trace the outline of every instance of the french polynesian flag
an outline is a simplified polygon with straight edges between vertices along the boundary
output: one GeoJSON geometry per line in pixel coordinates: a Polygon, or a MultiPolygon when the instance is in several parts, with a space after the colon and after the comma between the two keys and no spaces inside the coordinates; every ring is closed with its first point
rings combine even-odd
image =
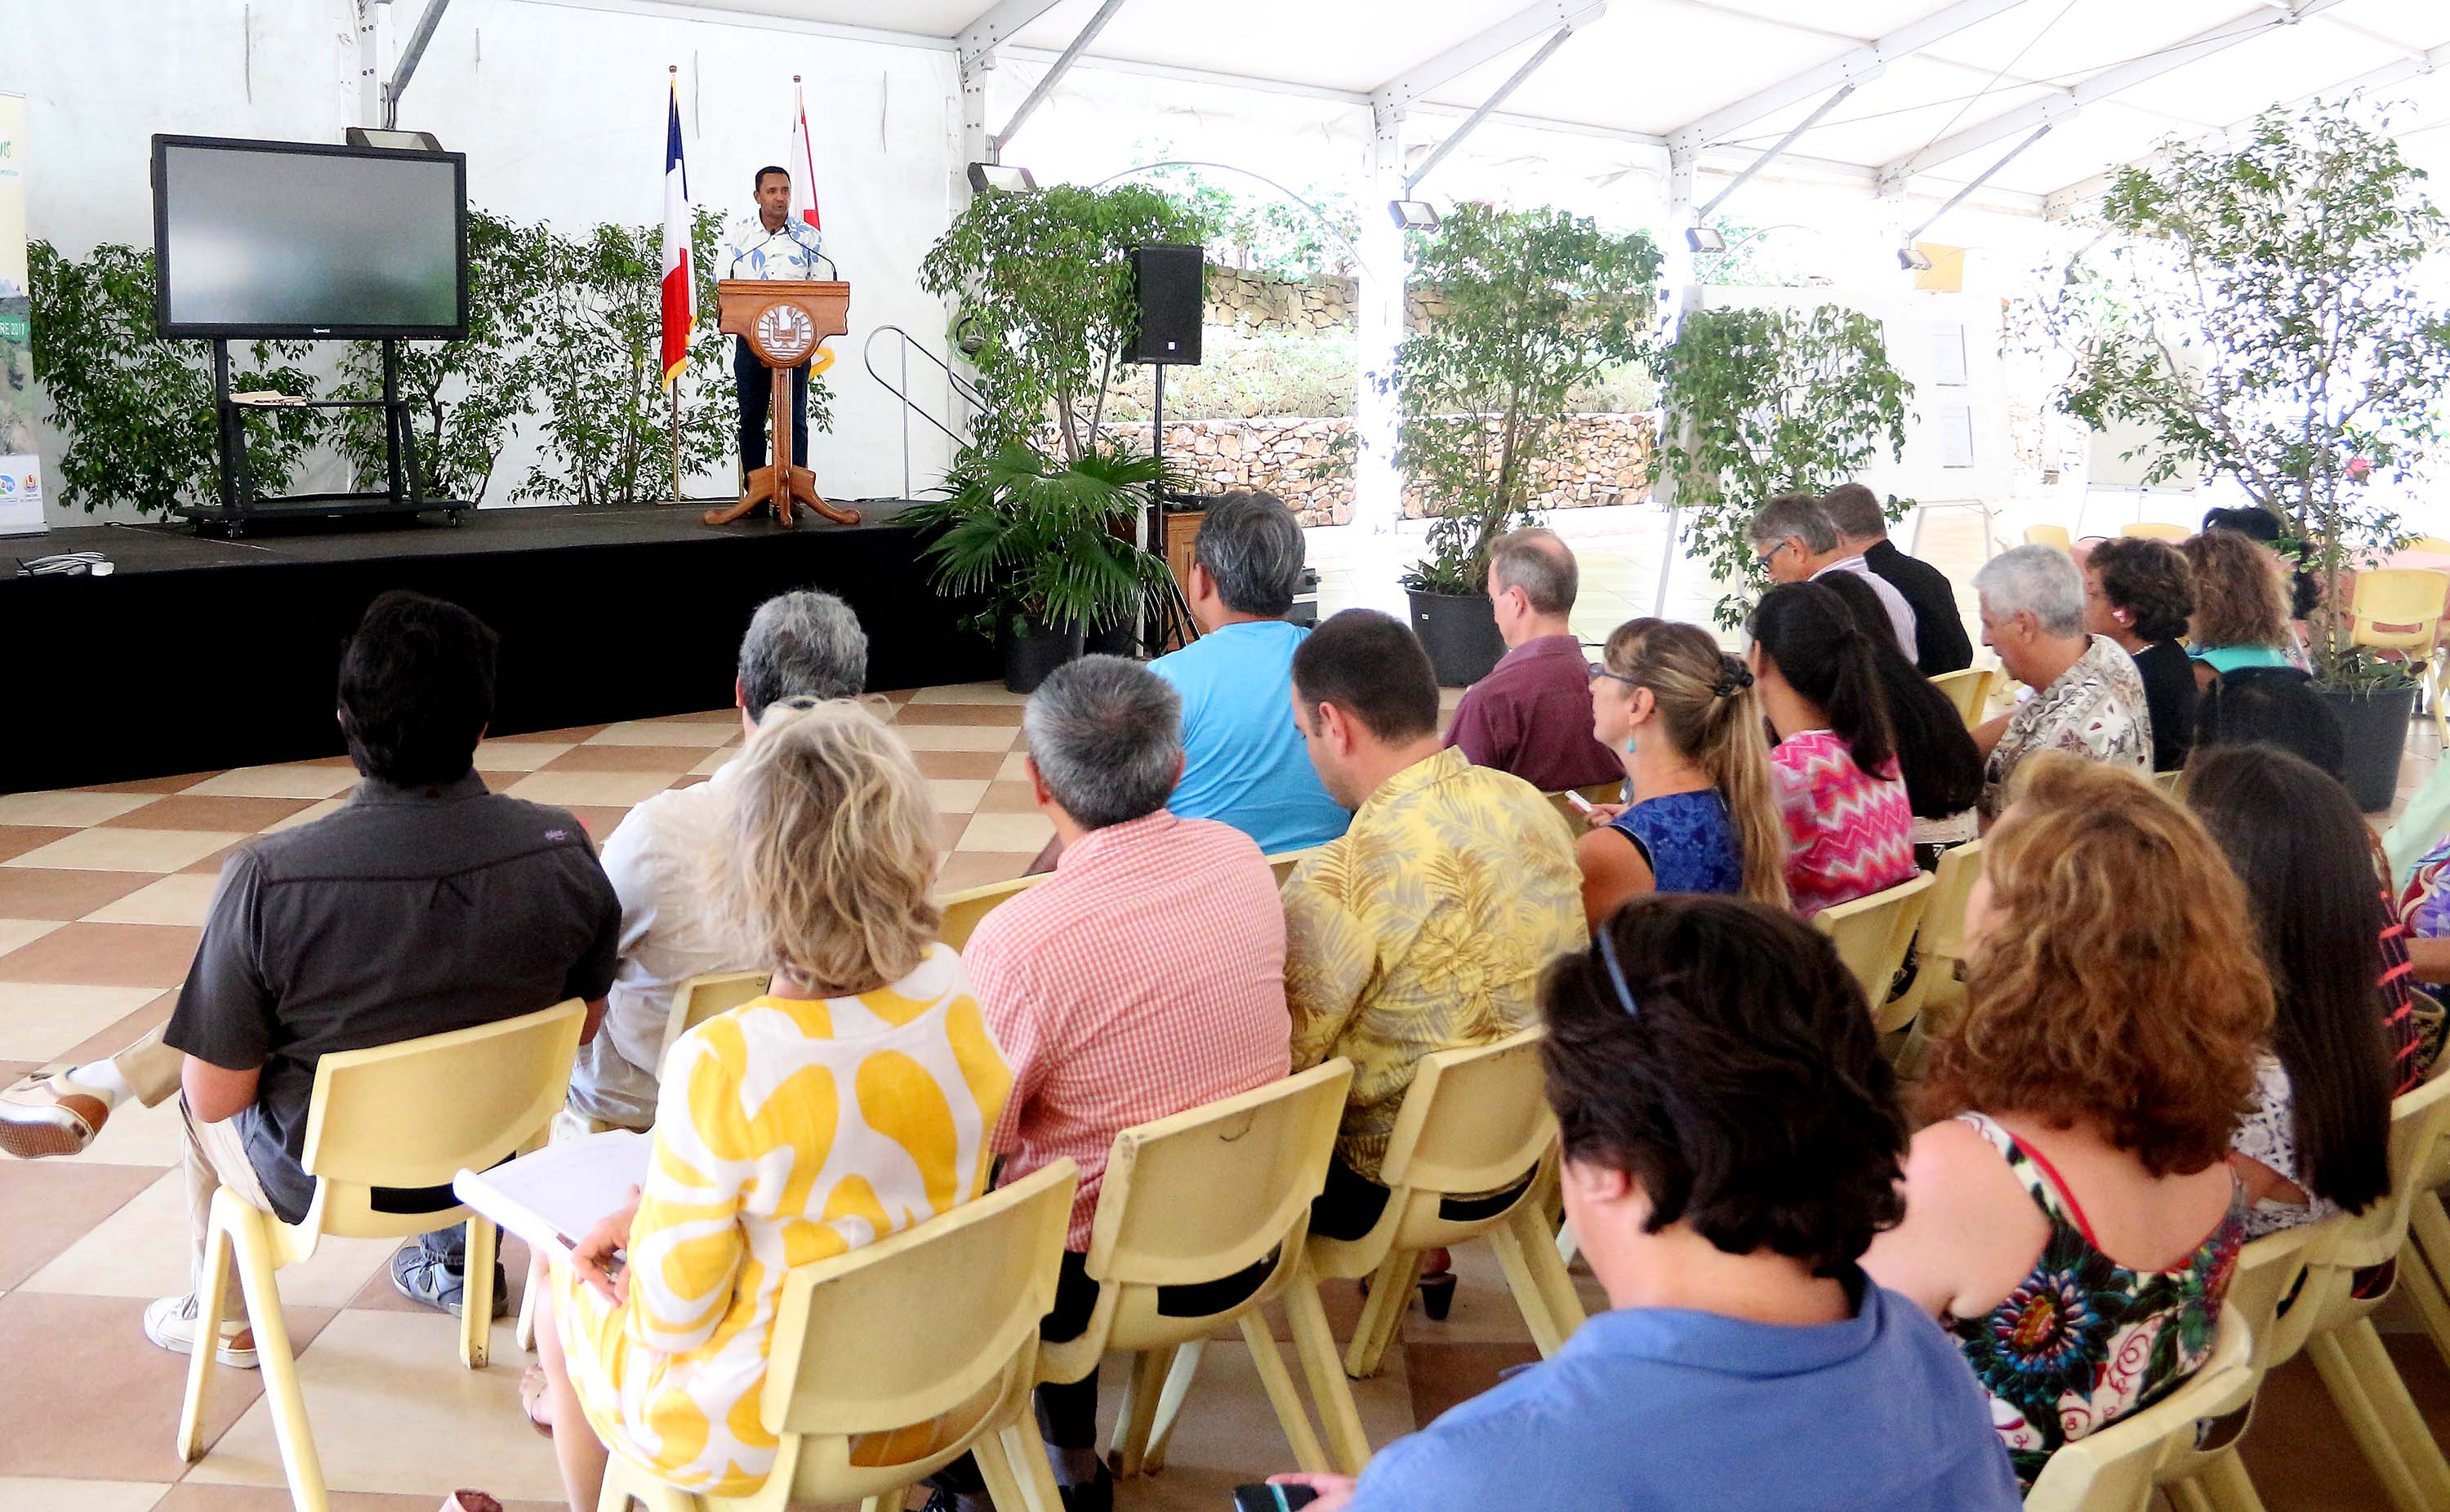
{"type": "Polygon", "coordinates": [[[791,196],[790,212],[813,229],[823,229],[814,188],[814,176],[810,136],[806,117],[805,94],[795,74],[795,111],[788,157],[791,196]]]}
{"type": "Polygon", "coordinates": [[[664,386],[670,387],[684,367],[694,325],[694,282],[690,261],[692,221],[687,186],[677,104],[677,84],[673,79],[671,92],[664,197],[661,291],[661,352],[664,386]]]}

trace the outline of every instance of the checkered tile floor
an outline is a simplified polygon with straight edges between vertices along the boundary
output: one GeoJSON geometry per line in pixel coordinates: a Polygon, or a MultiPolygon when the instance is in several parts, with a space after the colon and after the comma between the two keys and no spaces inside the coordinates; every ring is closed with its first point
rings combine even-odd
{"type": "MultiPolygon", "coordinates": [[[[265,1512],[289,1505],[256,1373],[220,1370],[202,1462],[185,1466],[171,1448],[185,1362],[146,1343],[139,1321],[146,1301],[187,1287],[178,1115],[167,1108],[116,1113],[93,1148],[76,1159],[0,1164],[0,1512],[265,1512]]],[[[220,862],[249,836],[312,821],[335,807],[355,778],[339,759],[0,797],[0,1079],[109,1053],[165,1017],[190,960],[220,862]]],[[[515,1390],[525,1358],[499,1324],[487,1371],[457,1367],[453,1321],[404,1303],[389,1287],[382,1243],[334,1241],[280,1281],[319,1450],[340,1512],[427,1512],[454,1487],[484,1486],[522,1512],[560,1506],[551,1450],[520,1422],[515,1390]]],[[[886,695],[943,815],[946,890],[1017,876],[1050,836],[1019,769],[1020,700],[990,685],[886,695]]],[[[661,789],[703,780],[738,744],[737,713],[722,711],[488,741],[476,762],[496,789],[571,808],[600,841],[632,804],[661,789]]],[[[1469,1246],[1455,1256],[1462,1280],[1451,1319],[1432,1325],[1415,1310],[1380,1377],[1355,1385],[1368,1431],[1380,1444],[1487,1387],[1535,1354],[1486,1250],[1469,1246]]],[[[1224,1508],[1231,1486],[1291,1463],[1238,1334],[1212,1343],[1164,1474],[1123,1484],[1118,1502],[1130,1512],[1224,1508]]],[[[2274,1510],[2374,1507],[2383,1499],[2303,1362],[2267,1384],[2246,1450],[2259,1485],[2274,1510]]],[[[2421,1336],[2399,1335],[2391,1347],[2440,1435],[2450,1439],[2450,1375],[2421,1336]]],[[[1332,1288],[1327,1303],[1341,1335],[1358,1309],[1351,1288],[1332,1288]]],[[[523,1282],[524,1256],[509,1242],[515,1293],[523,1282]]]]}

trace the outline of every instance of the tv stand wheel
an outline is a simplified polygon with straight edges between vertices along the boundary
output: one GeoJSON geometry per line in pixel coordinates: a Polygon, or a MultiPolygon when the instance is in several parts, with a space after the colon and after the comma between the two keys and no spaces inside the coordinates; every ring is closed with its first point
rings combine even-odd
{"type": "Polygon", "coordinates": [[[456,510],[447,512],[447,518],[449,525],[456,528],[461,525],[461,513],[456,510]]]}

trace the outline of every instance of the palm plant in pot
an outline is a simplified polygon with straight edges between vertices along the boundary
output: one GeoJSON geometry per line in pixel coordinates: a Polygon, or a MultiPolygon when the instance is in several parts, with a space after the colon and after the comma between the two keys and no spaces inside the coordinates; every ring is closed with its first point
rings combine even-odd
{"type": "Polygon", "coordinates": [[[982,600],[965,623],[1001,646],[1007,689],[1029,693],[1055,668],[1079,655],[1089,628],[1125,622],[1137,615],[1143,592],[1169,580],[1164,560],[1134,545],[1133,521],[1148,508],[1164,471],[1157,458],[1118,445],[1090,448],[1067,465],[1019,440],[992,450],[971,447],[958,456],[937,495],[906,510],[899,518],[932,537],[922,552],[932,563],[932,584],[943,595],[982,600]]]}
{"type": "Polygon", "coordinates": [[[2307,621],[2314,683],[2347,725],[2350,789],[2368,810],[2389,805],[2418,688],[2407,662],[2384,662],[2352,641],[2348,573],[2378,562],[2403,533],[2379,485],[2412,482],[2441,434],[2440,397],[2450,385],[2450,308],[2427,299],[2412,275],[2450,232],[2450,221],[2424,192],[2424,172],[2405,162],[2382,114],[2367,107],[2318,104],[2265,111],[2232,142],[2171,146],[2156,162],[2114,174],[2102,207],[2112,239],[2044,282],[2062,291],[2031,313],[2032,329],[2072,359],[2057,402],[2096,428],[2114,420],[2142,422],[2165,438],[2148,482],[2204,473],[2223,477],[2286,522],[2302,562],[2323,587],[2323,601],[2307,621]]]}
{"type": "Polygon", "coordinates": [[[1393,366],[1399,423],[1395,462],[1431,517],[1426,554],[1405,573],[1414,622],[1444,685],[1460,686],[1483,677],[1503,652],[1485,589],[1488,552],[1498,535],[1538,518],[1534,501],[1552,475],[1573,396],[1614,368],[1648,359],[1653,349],[1662,254],[1646,232],[1604,232],[1592,220],[1548,210],[1510,212],[1465,203],[1433,233],[1420,233],[1413,276],[1442,300],[1444,312],[1404,339],[1393,366]]]}

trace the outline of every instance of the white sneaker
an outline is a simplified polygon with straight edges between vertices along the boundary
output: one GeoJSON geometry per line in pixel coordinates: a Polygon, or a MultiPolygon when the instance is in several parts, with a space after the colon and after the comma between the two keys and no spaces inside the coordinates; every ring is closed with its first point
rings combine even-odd
{"type": "MultiPolygon", "coordinates": [[[[184,1354],[192,1354],[198,1308],[194,1293],[159,1299],[147,1305],[144,1316],[144,1329],[149,1341],[165,1349],[184,1354]]],[[[215,1356],[221,1364],[243,1368],[257,1368],[259,1359],[250,1329],[243,1318],[224,1318],[220,1327],[220,1342],[215,1356]]]]}

